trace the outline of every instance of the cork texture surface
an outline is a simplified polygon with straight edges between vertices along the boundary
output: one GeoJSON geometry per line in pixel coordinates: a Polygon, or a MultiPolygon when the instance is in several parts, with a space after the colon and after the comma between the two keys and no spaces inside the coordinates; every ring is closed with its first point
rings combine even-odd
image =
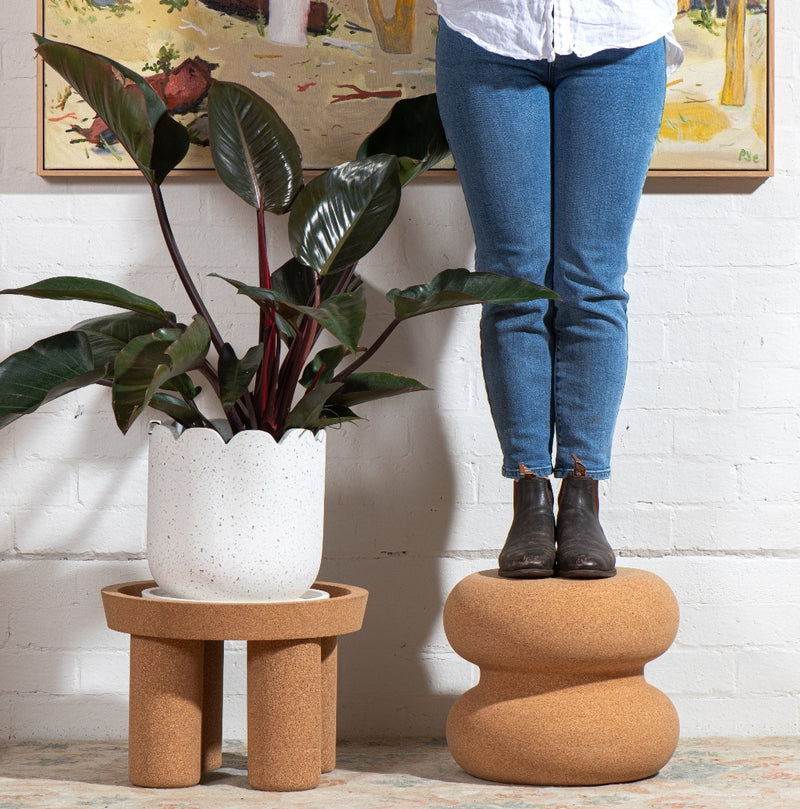
{"type": "Polygon", "coordinates": [[[447,717],[447,741],[455,761],[471,775],[497,782],[561,786],[618,783],[646,778],[660,771],[678,746],[679,716],[667,696],[644,680],[644,664],[667,651],[677,632],[679,613],[676,599],[664,581],[649,572],[622,568],[614,578],[590,581],[558,579],[528,580],[501,579],[494,570],[471,574],[456,585],[447,600],[444,612],[445,632],[456,653],[481,667],[480,683],[458,699],[447,717]]]}
{"type": "Polygon", "coordinates": [[[298,791],[313,788],[336,763],[337,636],[360,629],[369,593],[361,588],[325,582],[314,585],[329,592],[329,598],[295,602],[225,603],[145,599],[140,594],[154,582],[142,581],[108,586],[101,591],[108,627],[131,635],[129,714],[129,776],[132,784],[148,787],[188,787],[198,784],[203,772],[218,768],[222,760],[223,640],[247,640],[248,778],[253,789],[276,791],[298,791]]]}
{"type": "Polygon", "coordinates": [[[223,603],[195,601],[175,601],[141,598],[141,591],[155,586],[155,581],[138,581],[104,587],[101,592],[107,623],[110,628],[121,632],[143,636],[209,640],[276,640],[336,636],[357,631],[361,628],[368,594],[363,588],[335,583],[316,582],[313,588],[328,591],[330,598],[308,601],[223,603]]]}

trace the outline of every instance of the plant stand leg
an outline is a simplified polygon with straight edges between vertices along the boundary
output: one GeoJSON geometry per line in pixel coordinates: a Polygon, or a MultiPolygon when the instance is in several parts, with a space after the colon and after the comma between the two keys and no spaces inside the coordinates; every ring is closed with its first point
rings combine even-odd
{"type": "Polygon", "coordinates": [[[222,732],[224,641],[204,641],[203,703],[202,716],[202,772],[218,769],[222,766],[222,732]]]}
{"type": "Polygon", "coordinates": [[[185,787],[199,783],[201,775],[201,757],[200,753],[203,693],[203,641],[154,638],[132,635],[130,644],[129,778],[134,785],[148,787],[185,787]]]}
{"type": "Polygon", "coordinates": [[[248,737],[248,780],[253,788],[274,791],[293,791],[313,788],[319,783],[321,774],[321,652],[319,638],[310,640],[247,641],[248,737]]]}
{"type": "Polygon", "coordinates": [[[324,774],[334,769],[336,765],[337,715],[337,677],[338,649],[337,636],[321,638],[322,667],[321,672],[321,770],[324,774]]]}

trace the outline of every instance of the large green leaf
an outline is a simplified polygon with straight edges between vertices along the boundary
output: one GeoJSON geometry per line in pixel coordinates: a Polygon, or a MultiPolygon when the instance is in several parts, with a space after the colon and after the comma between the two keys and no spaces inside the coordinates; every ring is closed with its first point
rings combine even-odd
{"type": "Polygon", "coordinates": [[[157,392],[152,398],[149,403],[149,407],[164,413],[177,423],[181,424],[184,428],[207,426],[201,415],[191,407],[182,399],[163,392],[157,392]]]}
{"type": "Polygon", "coordinates": [[[329,383],[323,385],[319,385],[313,389],[306,392],[297,403],[291,411],[288,418],[287,428],[295,428],[315,430],[325,425],[322,414],[328,399],[341,387],[341,383],[329,383]]]}
{"type": "Polygon", "coordinates": [[[296,304],[307,305],[312,301],[315,288],[315,280],[316,274],[314,270],[296,259],[292,258],[273,272],[271,278],[272,288],[284,298],[289,300],[296,304]]]}
{"type": "Polygon", "coordinates": [[[0,290],[0,294],[10,294],[52,300],[77,300],[110,305],[158,318],[163,325],[174,323],[174,316],[164,310],[154,301],[131,292],[117,285],[97,279],[75,276],[60,276],[51,278],[22,287],[0,290]]]}
{"type": "Polygon", "coordinates": [[[45,62],[60,74],[106,123],[149,181],[160,184],[170,171],[184,158],[189,146],[189,137],[184,127],[169,116],[164,101],[143,77],[116,61],[76,46],[57,42],[36,36],[37,51],[45,62]]]}
{"type": "Polygon", "coordinates": [[[351,422],[361,420],[361,417],[345,406],[331,404],[328,400],[320,412],[318,419],[313,429],[320,429],[329,427],[347,422],[351,422]]]}
{"type": "Polygon", "coordinates": [[[346,347],[341,345],[321,349],[306,366],[299,382],[305,387],[309,387],[312,383],[321,384],[330,383],[340,362],[350,353],[346,347]]]}
{"type": "Polygon", "coordinates": [[[73,331],[82,332],[88,338],[96,365],[107,364],[112,370],[117,355],[129,341],[141,335],[150,333],[164,326],[163,320],[135,312],[124,312],[85,320],[72,327],[73,331]]]}
{"type": "Polygon", "coordinates": [[[289,236],[292,253],[298,260],[324,274],[337,271],[356,263],[375,246],[395,216],[400,202],[401,190],[398,159],[391,155],[377,155],[337,166],[314,178],[300,193],[292,206],[289,218],[289,236]]]}
{"type": "Polygon", "coordinates": [[[387,293],[387,300],[394,305],[396,319],[405,319],[426,313],[479,303],[510,304],[545,298],[556,299],[559,295],[545,287],[520,279],[516,279],[494,273],[474,272],[464,269],[449,269],[441,272],[426,284],[412,286],[403,290],[394,289],[387,293]]]}
{"type": "Polygon", "coordinates": [[[0,363],[0,428],[5,426],[23,415],[34,411],[44,404],[65,394],[96,382],[105,376],[106,370],[104,366],[97,367],[87,337],[79,332],[69,331],[39,340],[29,348],[13,354],[0,363]]]}
{"type": "Polygon", "coordinates": [[[356,352],[366,316],[366,296],[362,286],[352,291],[333,296],[323,301],[316,307],[298,305],[284,297],[276,290],[249,286],[229,278],[224,278],[236,287],[239,293],[245,295],[266,309],[275,309],[283,314],[287,311],[306,315],[310,317],[331,333],[352,352],[356,352]]]}
{"type": "Polygon", "coordinates": [[[333,406],[343,405],[349,408],[358,404],[365,402],[411,392],[429,390],[429,388],[416,380],[411,378],[384,372],[368,372],[366,373],[353,373],[345,379],[340,390],[330,397],[328,403],[333,406]]]}
{"type": "Polygon", "coordinates": [[[118,354],[112,388],[112,405],[118,426],[125,433],[149,403],[156,392],[170,380],[174,381],[186,372],[201,365],[209,349],[210,337],[208,326],[203,318],[196,316],[190,325],[184,329],[176,328],[166,328],[135,338],[118,354]]]}
{"type": "Polygon", "coordinates": [[[401,165],[400,182],[404,185],[448,156],[450,151],[439,114],[436,93],[404,99],[394,104],[388,116],[364,141],[359,148],[358,158],[383,153],[397,155],[401,165]]]}
{"type": "Polygon", "coordinates": [[[246,392],[264,357],[264,344],[260,343],[250,348],[241,360],[237,356],[233,348],[229,343],[225,343],[220,353],[218,366],[220,386],[220,398],[225,409],[229,408],[246,392]]]}
{"type": "Polygon", "coordinates": [[[209,93],[209,134],[212,157],[217,173],[227,186],[251,206],[280,214],[288,210],[302,183],[302,159],[300,149],[292,133],[272,106],[253,91],[239,84],[214,80],[209,93]]]}
{"type": "Polygon", "coordinates": [[[263,310],[274,316],[276,325],[281,335],[287,343],[291,343],[297,332],[297,323],[300,313],[293,304],[294,292],[290,291],[288,299],[281,293],[276,290],[274,292],[258,287],[253,287],[243,282],[215,273],[209,273],[213,277],[220,278],[235,287],[240,293],[249,296],[263,310]]]}
{"type": "Polygon", "coordinates": [[[203,389],[195,385],[188,373],[183,373],[172,378],[163,383],[162,390],[176,392],[187,402],[195,399],[203,389]]]}

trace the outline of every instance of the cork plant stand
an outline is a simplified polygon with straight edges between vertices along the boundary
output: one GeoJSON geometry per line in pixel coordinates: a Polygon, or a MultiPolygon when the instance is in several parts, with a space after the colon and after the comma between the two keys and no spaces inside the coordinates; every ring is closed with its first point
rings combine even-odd
{"type": "Polygon", "coordinates": [[[329,592],[329,598],[290,602],[220,603],[142,598],[142,590],[156,586],[154,581],[137,581],[105,587],[101,592],[108,627],[130,635],[129,777],[133,784],[146,787],[183,787],[198,784],[203,772],[221,767],[223,641],[247,640],[247,709],[248,781],[253,788],[274,791],[291,791],[314,788],[323,773],[334,769],[336,748],[337,637],[361,629],[368,593],[363,588],[319,581],[313,587],[329,592]]]}
{"type": "Polygon", "coordinates": [[[644,680],[644,665],[666,651],[676,636],[679,618],[678,602],[665,582],[650,572],[621,568],[614,578],[590,581],[561,579],[519,580],[500,578],[496,570],[471,574],[456,585],[444,606],[444,629],[453,648],[461,656],[481,667],[480,683],[457,699],[447,719],[447,741],[454,759],[469,774],[492,781],[555,786],[585,786],[638,780],[654,775],[672,757],[678,741],[679,727],[678,715],[667,696],[644,680]]]}

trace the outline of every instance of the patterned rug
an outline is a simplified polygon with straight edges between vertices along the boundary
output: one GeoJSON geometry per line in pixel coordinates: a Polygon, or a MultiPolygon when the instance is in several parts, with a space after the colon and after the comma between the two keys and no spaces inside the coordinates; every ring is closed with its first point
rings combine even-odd
{"type": "Polygon", "coordinates": [[[316,809],[577,809],[588,807],[635,809],[798,809],[800,805],[800,736],[751,739],[712,738],[682,740],[672,760],[655,778],[627,784],[585,788],[544,788],[488,783],[467,775],[453,761],[443,742],[340,743],[336,770],[324,775],[316,790],[290,793],[268,793],[252,790],[246,780],[246,754],[243,745],[226,744],[222,769],[206,775],[202,784],[191,788],[155,790],[132,787],[127,780],[127,748],[125,742],[41,742],[7,743],[0,747],[0,809],[230,809],[242,807],[316,809]]]}

